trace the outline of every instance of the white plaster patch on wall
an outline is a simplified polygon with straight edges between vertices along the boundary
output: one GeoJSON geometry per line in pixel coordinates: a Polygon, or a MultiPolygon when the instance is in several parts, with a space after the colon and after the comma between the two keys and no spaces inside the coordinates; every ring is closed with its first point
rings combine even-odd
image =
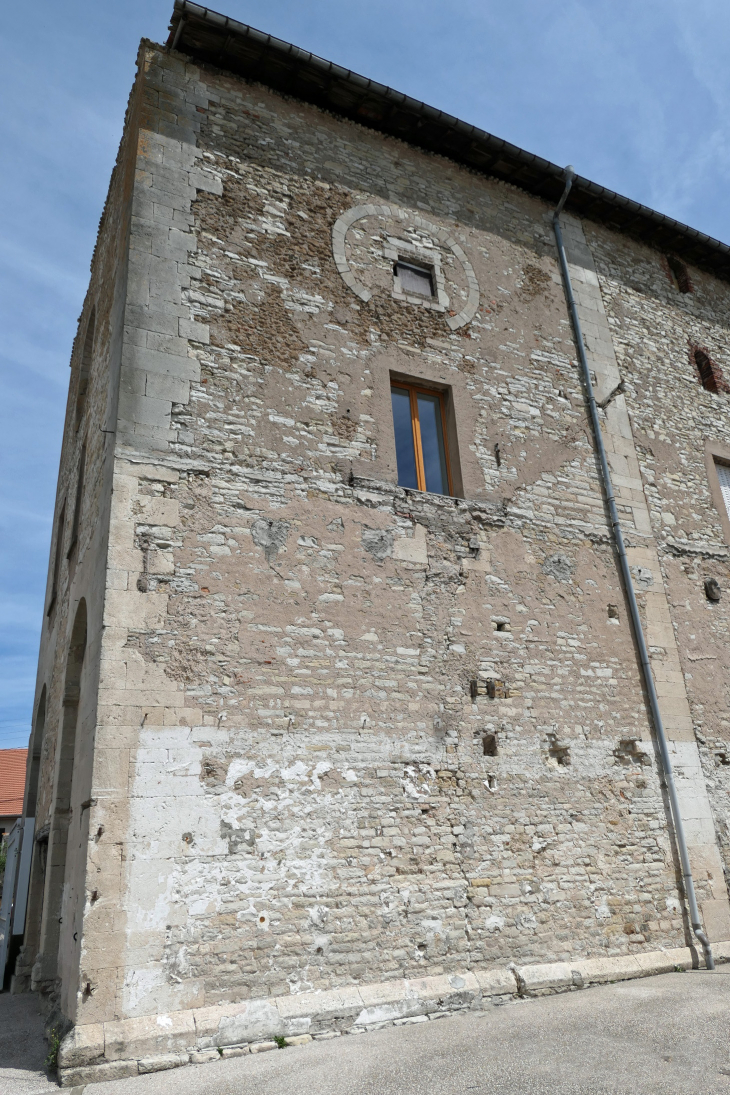
{"type": "Polygon", "coordinates": [[[145,728],[141,731],[129,804],[129,857],[127,865],[127,939],[130,952],[144,948],[145,961],[138,959],[126,975],[123,991],[125,1011],[131,1015],[151,1014],[161,1009],[174,1011],[194,1000],[198,988],[190,973],[185,949],[178,944],[166,948],[165,936],[171,925],[183,928],[191,916],[214,913],[219,902],[220,886],[204,892],[198,856],[223,856],[228,848],[220,836],[220,811],[216,800],[207,796],[200,780],[201,754],[200,746],[190,743],[190,727],[145,728]],[[143,945],[148,933],[153,933],[157,941],[154,949],[143,945]],[[179,858],[185,849],[195,854],[195,858],[179,858]]]}

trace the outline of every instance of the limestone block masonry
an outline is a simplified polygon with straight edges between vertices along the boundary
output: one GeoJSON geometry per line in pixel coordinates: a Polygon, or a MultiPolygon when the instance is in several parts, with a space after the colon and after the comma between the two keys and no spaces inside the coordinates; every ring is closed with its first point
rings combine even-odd
{"type": "Polygon", "coordinates": [[[595,398],[604,409],[603,429],[617,500],[629,538],[628,558],[644,602],[646,639],[654,661],[652,668],[663,721],[668,738],[693,875],[709,884],[701,908],[704,923],[713,938],[730,938],[730,912],[721,856],[716,837],[708,791],[705,782],[663,577],[653,536],[625,394],[620,390],[622,382],[600,290],[596,268],[579,221],[566,217],[565,233],[567,254],[581,323],[587,343],[586,352],[595,380],[595,398]]]}
{"type": "MultiPolygon", "coordinates": [[[[354,120],[335,90],[325,105],[276,89],[287,48],[183,0],[185,23],[173,49],[144,41],[73,360],[52,555],[39,667],[27,809],[37,816],[27,927],[13,988],[37,990],[61,1035],[60,1080],[69,1086],[306,1041],[490,1006],[506,999],[696,965],[666,801],[603,500],[552,234],[550,203],[537,194],[417,146],[421,129],[390,135],[375,106],[393,102],[381,88],[354,120]],[[399,486],[391,381],[441,393],[453,495],[420,492],[399,486]],[[430,293],[412,291],[396,275],[400,262],[428,270],[430,293]],[[253,35],[262,51],[249,71],[242,51],[253,35]]],[[[663,253],[605,221],[581,219],[569,203],[563,229],[624,530],[671,749],[701,913],[718,961],[730,958],[730,726],[729,701],[730,529],[715,464],[730,461],[730,395],[703,389],[687,346],[704,346],[718,369],[730,369],[730,284],[698,262],[681,293],[663,253]],[[719,602],[704,592],[710,578],[720,584],[719,602]]],[[[316,89],[325,63],[296,54],[316,89]]]]}
{"type": "MultiPolygon", "coordinates": [[[[68,1087],[165,1070],[187,1064],[203,1064],[222,1058],[260,1052],[296,1045],[347,1034],[360,1034],[386,1027],[440,1019],[468,1010],[482,1010],[515,1000],[577,990],[600,984],[692,969],[695,959],[688,947],[629,956],[496,969],[348,987],[337,990],[247,1001],[151,1017],[77,1027],[65,1040],[59,1054],[60,1085],[68,1087]]],[[[716,959],[730,961],[730,944],[717,947],[716,959]]]]}

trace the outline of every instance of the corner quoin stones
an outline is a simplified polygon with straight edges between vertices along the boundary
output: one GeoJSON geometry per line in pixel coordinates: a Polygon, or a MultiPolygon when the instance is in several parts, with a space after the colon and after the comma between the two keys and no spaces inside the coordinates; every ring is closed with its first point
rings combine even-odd
{"type": "MultiPolygon", "coordinates": [[[[59,927],[69,958],[59,971],[48,924],[59,872],[43,874],[38,850],[15,988],[35,987],[68,1029],[59,1061],[66,1084],[172,1066],[222,1047],[368,1026],[395,1019],[470,1006],[538,981],[546,990],[654,969],[662,952],[691,962],[665,802],[602,499],[545,202],[529,194],[194,58],[144,41],[71,368],[70,408],[75,408],[85,319],[95,307],[98,336],[83,425],[68,413],[55,516],[74,493],[81,437],[113,429],[85,473],[82,532],[78,557],[60,564],[57,606],[43,632],[36,701],[47,695],[36,825],[54,834],[58,768],[71,740],[62,716],[69,640],[82,598],[90,618],[80,693],[71,812],[83,818],[79,841],[66,850],[65,874],[80,895],[76,922],[59,927]],[[458,498],[399,489],[390,408],[390,375],[448,389],[458,498]],[[431,301],[409,300],[393,286],[394,255],[431,263],[437,292],[431,301]]],[[[730,936],[726,883],[730,722],[727,715],[727,597],[708,602],[704,580],[728,584],[728,548],[705,468],[704,438],[730,451],[726,395],[702,390],[686,358],[688,337],[728,366],[727,283],[693,268],[693,294],[679,294],[649,246],[566,214],[566,242],[601,402],[603,423],[677,771],[703,919],[718,950],[730,936]]]]}

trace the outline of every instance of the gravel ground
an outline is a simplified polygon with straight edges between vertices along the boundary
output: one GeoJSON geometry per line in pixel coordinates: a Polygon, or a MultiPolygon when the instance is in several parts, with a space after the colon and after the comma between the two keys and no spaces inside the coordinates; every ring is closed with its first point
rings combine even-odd
{"type": "Polygon", "coordinates": [[[0,1095],[34,1095],[59,1090],[54,1081],[48,1079],[44,1063],[48,1050],[43,1038],[43,1022],[38,1012],[37,997],[29,995],[12,996],[8,993],[0,993],[0,1095]]]}

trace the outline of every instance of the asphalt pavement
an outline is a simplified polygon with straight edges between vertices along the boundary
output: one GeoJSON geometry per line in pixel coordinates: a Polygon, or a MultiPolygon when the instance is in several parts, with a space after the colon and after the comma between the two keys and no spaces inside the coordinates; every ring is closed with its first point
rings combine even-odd
{"type": "MultiPolygon", "coordinates": [[[[641,979],[507,1004],[440,1020],[393,1027],[355,1036],[343,1036],[305,1045],[87,1086],[87,1095],[471,1095],[715,1095],[730,1094],[730,965],[713,972],[695,971],[641,979]]],[[[33,1008],[33,998],[0,995],[0,1091],[5,1095],[37,1095],[53,1090],[42,1069],[41,1023],[33,1008]]]]}

